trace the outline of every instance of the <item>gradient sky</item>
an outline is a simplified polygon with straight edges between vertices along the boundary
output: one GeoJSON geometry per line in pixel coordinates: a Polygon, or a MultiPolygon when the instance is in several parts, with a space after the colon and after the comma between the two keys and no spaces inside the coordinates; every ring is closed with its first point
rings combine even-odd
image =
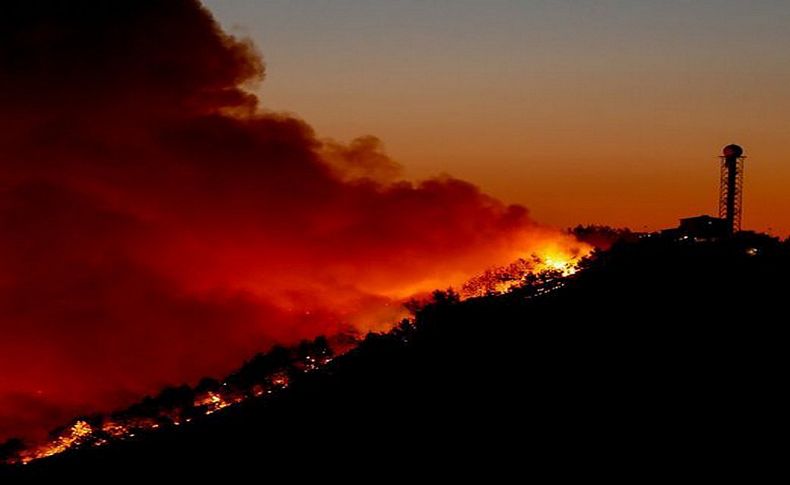
{"type": "Polygon", "coordinates": [[[717,211],[718,156],[721,146],[735,141],[747,149],[743,227],[790,235],[790,164],[784,148],[790,129],[790,3],[786,0],[602,0],[598,1],[342,0],[205,0],[206,5],[230,33],[251,37],[267,60],[267,78],[259,88],[265,108],[295,113],[310,122],[321,136],[347,141],[364,134],[377,135],[411,178],[446,172],[468,179],[504,200],[526,204],[538,221],[561,226],[596,223],[652,229],[674,225],[678,217],[717,211]]]}

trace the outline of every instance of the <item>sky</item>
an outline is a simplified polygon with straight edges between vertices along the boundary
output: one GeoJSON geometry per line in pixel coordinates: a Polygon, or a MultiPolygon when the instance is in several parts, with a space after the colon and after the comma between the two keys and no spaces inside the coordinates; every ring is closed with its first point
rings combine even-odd
{"type": "Polygon", "coordinates": [[[592,223],[648,229],[673,226],[679,217],[717,212],[718,158],[722,145],[739,142],[747,149],[743,228],[790,235],[790,200],[784,188],[790,184],[790,167],[784,148],[790,129],[790,58],[785,47],[790,45],[790,2],[777,0],[603,0],[599,1],[345,0],[207,0],[203,1],[229,33],[250,38],[265,58],[266,79],[254,88],[264,108],[292,113],[308,121],[320,136],[346,142],[364,134],[380,137],[388,153],[413,179],[444,173],[472,181],[504,201],[526,205],[535,220],[560,227],[592,223]]]}

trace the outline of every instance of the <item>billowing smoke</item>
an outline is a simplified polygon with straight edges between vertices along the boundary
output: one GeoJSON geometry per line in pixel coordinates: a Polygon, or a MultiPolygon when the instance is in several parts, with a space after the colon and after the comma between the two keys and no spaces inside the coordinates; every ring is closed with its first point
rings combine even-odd
{"type": "Polygon", "coordinates": [[[357,328],[363,331],[394,320],[402,312],[401,301],[415,293],[459,283],[488,266],[502,264],[547,245],[569,244],[560,235],[531,223],[524,207],[506,205],[463,181],[445,177],[412,183],[400,180],[398,166],[384,154],[377,139],[367,136],[346,145],[319,140],[306,123],[293,117],[267,113],[247,89],[263,79],[263,63],[252,45],[223,33],[206,10],[193,0],[63,1],[4,1],[0,24],[0,438],[45,429],[79,412],[104,410],[127,403],[166,384],[176,384],[226,372],[266,345],[357,328]]]}

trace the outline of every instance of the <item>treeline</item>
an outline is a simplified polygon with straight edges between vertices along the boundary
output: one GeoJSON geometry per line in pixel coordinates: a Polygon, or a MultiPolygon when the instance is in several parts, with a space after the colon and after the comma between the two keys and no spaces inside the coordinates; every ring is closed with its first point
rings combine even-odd
{"type": "MultiPolygon", "coordinates": [[[[27,443],[17,437],[0,444],[0,463],[25,463],[75,449],[102,446],[168,427],[180,426],[202,417],[251,398],[259,398],[286,388],[292,380],[306,373],[317,370],[330,363],[336,354],[325,336],[320,336],[311,341],[306,340],[293,347],[275,346],[267,352],[257,354],[234,372],[222,379],[204,378],[194,387],[186,385],[166,387],[155,396],[149,396],[125,409],[109,414],[95,414],[77,417],[66,425],[54,429],[46,442],[27,443]]],[[[341,347],[348,346],[348,342],[343,343],[341,338],[341,347]]]]}
{"type": "MultiPolygon", "coordinates": [[[[755,431],[771,429],[783,414],[780,383],[784,376],[784,302],[790,289],[790,243],[766,235],[743,233],[727,239],[711,241],[682,240],[646,235],[633,241],[621,241],[583,262],[584,269],[570,277],[532,278],[502,295],[463,299],[453,291],[436,292],[430,302],[413,308],[415,316],[386,333],[368,335],[361,343],[316,372],[303,372],[311,360],[280,350],[252,360],[233,376],[192,392],[191,398],[209,393],[234,394],[224,386],[254,395],[262,375],[275,376],[290,361],[288,389],[208,418],[197,418],[191,427],[151,434],[134,447],[133,440],[34,463],[20,472],[45,478],[73,476],[85,469],[138,471],[143,477],[155,470],[174,470],[198,480],[206,470],[252,474],[289,465],[288,472],[313,470],[324,476],[350,473],[337,463],[365,463],[386,457],[380,469],[449,470],[461,463],[485,465],[485,472],[523,473],[526,456],[534,466],[562,470],[570,463],[579,470],[622,470],[623,462],[638,465],[644,470],[664,469],[668,454],[701,458],[701,452],[747,456],[740,443],[755,449],[767,441],[755,431]]],[[[152,409],[181,409],[162,405],[152,409]]]]}

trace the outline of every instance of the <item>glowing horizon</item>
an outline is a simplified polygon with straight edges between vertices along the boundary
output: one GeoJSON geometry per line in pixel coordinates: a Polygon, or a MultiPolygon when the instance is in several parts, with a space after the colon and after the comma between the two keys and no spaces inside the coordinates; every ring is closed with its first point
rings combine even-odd
{"type": "Polygon", "coordinates": [[[746,3],[733,0],[688,2],[607,0],[593,5],[564,1],[476,1],[400,2],[342,0],[330,2],[227,2],[208,0],[204,3],[228,31],[252,38],[269,66],[266,80],[257,88],[265,108],[293,112],[310,121],[319,135],[346,142],[368,133],[380,137],[391,156],[405,166],[407,175],[417,178],[445,172],[474,182],[496,197],[527,206],[536,220],[562,227],[591,223],[651,230],[675,225],[680,217],[717,213],[718,157],[722,146],[737,142],[747,149],[743,228],[790,236],[790,199],[783,196],[790,174],[783,152],[790,101],[790,65],[778,46],[789,44],[790,3],[767,0],[746,3]]]}

